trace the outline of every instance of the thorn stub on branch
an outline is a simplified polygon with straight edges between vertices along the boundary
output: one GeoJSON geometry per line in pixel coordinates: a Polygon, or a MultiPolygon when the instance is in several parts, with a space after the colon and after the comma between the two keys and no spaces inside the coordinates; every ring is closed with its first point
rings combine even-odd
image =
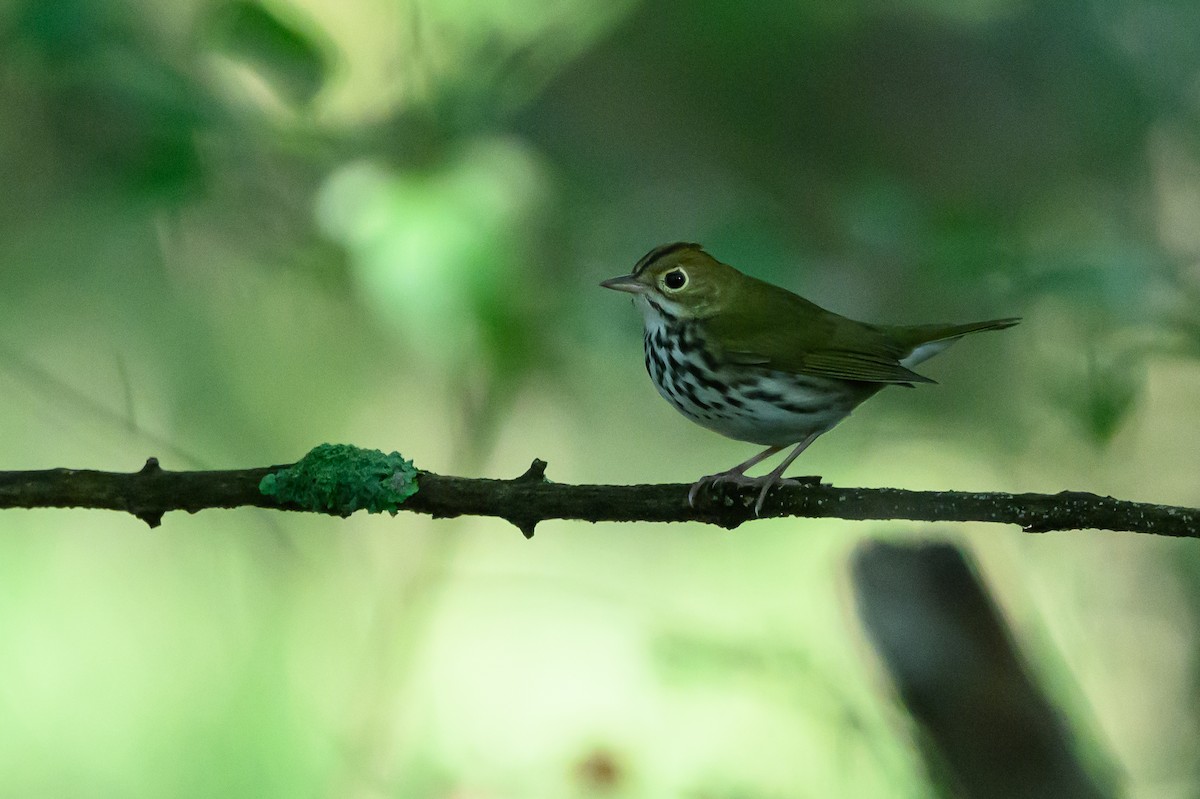
{"type": "Polygon", "coordinates": [[[748,520],[748,518],[753,518],[745,515],[738,516],[728,515],[720,515],[714,523],[726,530],[732,531],[741,526],[743,522],[748,520]]]}
{"type": "Polygon", "coordinates": [[[519,529],[524,537],[528,540],[533,538],[535,533],[535,528],[540,519],[525,517],[509,516],[504,518],[510,523],[519,529]]]}
{"type": "MultiPolygon", "coordinates": [[[[140,511],[129,510],[133,515],[145,523],[152,529],[160,527],[164,513],[161,511],[140,511]]],[[[140,476],[148,476],[161,474],[163,471],[160,466],[158,458],[151,455],[146,461],[142,468],[136,473],[140,476]]]]}
{"type": "Polygon", "coordinates": [[[539,458],[535,458],[528,469],[513,481],[518,482],[546,482],[545,473],[548,463],[539,458]]]}

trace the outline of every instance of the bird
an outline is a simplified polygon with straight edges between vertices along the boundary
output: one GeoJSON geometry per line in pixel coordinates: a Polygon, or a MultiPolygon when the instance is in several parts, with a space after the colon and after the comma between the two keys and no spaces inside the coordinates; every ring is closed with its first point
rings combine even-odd
{"type": "Polygon", "coordinates": [[[713,257],[698,243],[677,242],[657,246],[640,259],[629,274],[602,281],[601,287],[631,294],[643,317],[645,366],[660,395],[688,419],[726,437],[767,447],[764,451],[728,470],[700,478],[689,489],[688,502],[693,509],[704,487],[727,483],[758,488],[753,514],[760,516],[771,487],[798,482],[782,478],[785,471],[812,442],[843,420],[860,404],[888,385],[911,387],[936,382],[911,369],[969,333],[1010,328],[1021,318],[1005,318],[971,323],[906,326],[868,324],[833,313],[781,287],[756,279],[713,257]],[[794,447],[778,466],[763,477],[748,477],[746,471],[790,446],[794,447]]]}

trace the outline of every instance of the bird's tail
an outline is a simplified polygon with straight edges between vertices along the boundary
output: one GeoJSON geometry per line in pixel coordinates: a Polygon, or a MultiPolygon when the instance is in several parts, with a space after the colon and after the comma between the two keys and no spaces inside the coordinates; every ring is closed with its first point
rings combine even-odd
{"type": "Polygon", "coordinates": [[[909,368],[941,352],[960,337],[972,333],[993,330],[1003,330],[1017,325],[1021,318],[1005,318],[957,325],[927,325],[898,328],[899,337],[912,349],[899,361],[905,366],[909,368]]]}
{"type": "Polygon", "coordinates": [[[921,343],[940,341],[944,339],[952,339],[971,333],[992,330],[1000,330],[1009,328],[1018,324],[1022,320],[1019,318],[1006,318],[986,321],[956,325],[940,325],[920,326],[908,329],[921,335],[921,343]]]}

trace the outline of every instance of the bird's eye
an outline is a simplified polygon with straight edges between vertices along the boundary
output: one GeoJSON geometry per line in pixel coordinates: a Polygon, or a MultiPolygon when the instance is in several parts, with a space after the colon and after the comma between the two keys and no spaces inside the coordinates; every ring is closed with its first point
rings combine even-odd
{"type": "Polygon", "coordinates": [[[681,269],[675,269],[666,273],[663,278],[663,284],[665,288],[674,291],[681,289],[686,285],[688,279],[686,273],[681,269]]]}

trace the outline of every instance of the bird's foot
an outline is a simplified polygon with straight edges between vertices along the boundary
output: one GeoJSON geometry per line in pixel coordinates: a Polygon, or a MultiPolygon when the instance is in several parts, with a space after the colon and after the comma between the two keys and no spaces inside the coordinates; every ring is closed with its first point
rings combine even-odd
{"type": "Polygon", "coordinates": [[[777,486],[821,485],[821,477],[816,475],[810,475],[788,478],[777,477],[773,475],[768,475],[763,478],[763,484],[754,506],[754,517],[760,517],[762,508],[769,490],[777,486]]]}
{"type": "Polygon", "coordinates": [[[738,470],[731,470],[701,477],[689,488],[688,501],[690,507],[695,508],[697,499],[702,490],[710,490],[724,484],[730,484],[740,486],[747,486],[756,484],[764,478],[750,478],[738,470]]]}
{"type": "Polygon", "coordinates": [[[765,499],[771,488],[780,485],[820,485],[821,476],[803,476],[791,478],[782,478],[774,474],[770,474],[758,477],[750,477],[736,470],[728,471],[702,477],[690,487],[688,495],[689,506],[695,509],[697,500],[702,491],[709,491],[726,485],[760,488],[754,507],[754,516],[760,516],[765,499]]]}

